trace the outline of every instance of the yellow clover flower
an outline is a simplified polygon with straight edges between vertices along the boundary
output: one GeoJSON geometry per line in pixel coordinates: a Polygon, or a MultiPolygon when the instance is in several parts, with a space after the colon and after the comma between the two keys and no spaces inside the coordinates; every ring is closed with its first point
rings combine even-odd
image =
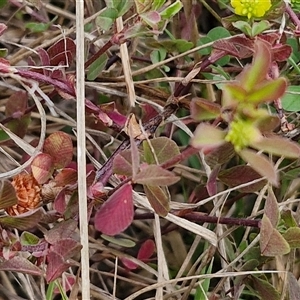
{"type": "Polygon", "coordinates": [[[229,131],[226,136],[225,139],[226,141],[231,143],[234,147],[237,153],[246,147],[250,146],[251,144],[260,140],[262,136],[258,128],[256,128],[252,121],[247,120],[243,120],[239,118],[237,118],[237,119],[231,122],[229,131]]]}
{"type": "Polygon", "coordinates": [[[264,16],[267,11],[271,8],[271,0],[231,0],[231,4],[232,6],[235,10],[235,14],[243,16],[247,16],[249,20],[253,17],[260,17],[264,16]]]}

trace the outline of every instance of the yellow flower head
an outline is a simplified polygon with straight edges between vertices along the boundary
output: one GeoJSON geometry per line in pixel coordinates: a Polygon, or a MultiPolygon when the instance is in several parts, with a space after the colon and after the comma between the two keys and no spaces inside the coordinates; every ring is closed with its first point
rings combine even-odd
{"type": "Polygon", "coordinates": [[[226,141],[231,143],[234,147],[236,151],[237,152],[238,152],[244,148],[261,139],[261,134],[259,130],[255,126],[252,121],[244,120],[237,118],[237,119],[231,122],[229,131],[226,136],[225,139],[226,141]]]}
{"type": "Polygon", "coordinates": [[[233,8],[234,8],[237,15],[246,16],[250,19],[254,17],[260,17],[264,16],[267,11],[271,8],[271,0],[231,0],[231,4],[233,8]]]}

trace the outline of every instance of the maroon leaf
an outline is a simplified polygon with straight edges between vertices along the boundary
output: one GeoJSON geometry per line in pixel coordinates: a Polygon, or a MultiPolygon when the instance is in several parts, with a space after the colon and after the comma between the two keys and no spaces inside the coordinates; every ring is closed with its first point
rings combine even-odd
{"type": "Polygon", "coordinates": [[[264,210],[266,215],[269,219],[273,227],[275,227],[277,224],[279,220],[280,216],[277,200],[273,191],[272,188],[269,188],[268,195],[266,201],[264,210]]]}
{"type": "Polygon", "coordinates": [[[261,300],[262,299],[266,299],[279,300],[281,299],[281,295],[279,293],[272,284],[269,283],[266,279],[262,279],[255,276],[252,276],[251,279],[253,282],[253,286],[256,292],[259,294],[261,300]]]}
{"type": "Polygon", "coordinates": [[[4,23],[0,23],[0,37],[2,35],[7,28],[7,27],[4,23]]]}
{"type": "Polygon", "coordinates": [[[167,193],[168,192],[164,190],[164,188],[159,186],[155,186],[145,185],[144,188],[147,198],[155,212],[159,215],[163,217],[167,215],[170,209],[169,197],[167,193]]]}
{"type": "Polygon", "coordinates": [[[41,209],[37,209],[35,210],[31,210],[27,212],[17,216],[12,217],[8,216],[2,217],[0,219],[0,224],[5,227],[15,228],[20,230],[24,230],[31,229],[37,225],[41,219],[43,215],[43,211],[41,209]]]}
{"type": "Polygon", "coordinates": [[[153,254],[155,250],[156,247],[154,241],[150,239],[149,239],[145,241],[140,248],[138,253],[137,258],[141,260],[141,261],[145,261],[149,259],[153,254]]]}
{"type": "Polygon", "coordinates": [[[145,161],[149,164],[156,164],[158,161],[158,164],[162,164],[170,159],[175,156],[179,155],[180,153],[179,149],[176,143],[169,138],[165,137],[159,137],[153,139],[149,141],[145,140],[143,143],[144,157],[145,161]],[[151,148],[149,144],[149,142],[151,144],[151,148]],[[156,157],[156,159],[155,160],[154,153],[156,157]]]}
{"type": "Polygon", "coordinates": [[[73,220],[70,219],[63,222],[59,223],[45,234],[45,239],[48,243],[53,244],[54,244],[63,239],[69,238],[75,231],[77,228],[77,222],[73,220]]]}
{"type": "Polygon", "coordinates": [[[168,171],[157,165],[149,165],[142,170],[133,178],[136,183],[147,185],[158,186],[166,186],[171,185],[175,183],[180,180],[180,177],[174,175],[172,172],[168,171]]]}
{"type": "Polygon", "coordinates": [[[218,164],[212,171],[209,175],[206,186],[209,196],[215,195],[217,192],[217,177],[220,170],[220,166],[218,164]]]}
{"type": "Polygon", "coordinates": [[[300,291],[300,286],[297,280],[294,275],[290,272],[289,271],[287,280],[288,286],[288,290],[289,298],[287,299],[292,300],[297,300],[299,299],[300,291]]]}
{"type": "Polygon", "coordinates": [[[3,271],[12,271],[20,273],[29,274],[38,276],[42,276],[43,274],[42,270],[30,262],[30,261],[23,257],[17,256],[15,256],[9,260],[5,261],[0,264],[0,270],[3,271]]]}
{"type": "Polygon", "coordinates": [[[0,180],[0,209],[4,209],[6,208],[14,205],[17,204],[18,200],[16,194],[15,189],[12,185],[10,181],[6,180],[2,180],[1,182],[0,180]]]}
{"type": "Polygon", "coordinates": [[[111,195],[108,199],[100,208],[96,213],[95,218],[95,228],[103,233],[107,235],[114,235],[118,234],[126,229],[131,223],[133,220],[134,209],[133,211],[132,187],[130,183],[127,183],[119,188],[118,190],[111,195]]]}
{"type": "Polygon", "coordinates": [[[72,257],[78,253],[81,250],[82,246],[78,242],[73,239],[69,238],[65,238],[67,239],[62,239],[56,242],[51,248],[51,250],[61,255],[64,259],[68,259],[72,257]]]}
{"type": "Polygon", "coordinates": [[[70,264],[65,262],[63,256],[55,252],[51,251],[47,256],[47,261],[48,263],[46,271],[46,279],[47,283],[48,283],[56,279],[62,275],[62,273],[66,271],[70,266],[70,264]]]}
{"type": "Polygon", "coordinates": [[[28,96],[26,92],[22,91],[18,91],[18,92],[13,93],[6,102],[5,111],[6,116],[17,116],[16,114],[16,113],[20,114],[18,116],[20,118],[23,114],[27,108],[28,100],[28,96]]]}
{"type": "Polygon", "coordinates": [[[221,165],[228,162],[235,154],[235,151],[233,145],[230,143],[227,142],[212,150],[205,156],[205,160],[209,166],[213,167],[217,165],[221,165]]]}
{"type": "Polygon", "coordinates": [[[266,177],[273,185],[277,186],[278,184],[278,175],[273,164],[267,157],[249,149],[244,149],[239,152],[239,154],[243,159],[244,160],[249,163],[252,168],[262,176],[266,177]]]}
{"type": "Polygon", "coordinates": [[[273,46],[272,49],[273,60],[280,62],[287,61],[292,52],[292,47],[289,45],[285,45],[280,44],[273,46]]]}
{"type": "Polygon", "coordinates": [[[129,150],[125,150],[115,156],[113,163],[113,172],[120,175],[131,176],[132,176],[132,162],[131,151],[129,150]]]}
{"type": "MultiPolygon", "coordinates": [[[[235,187],[239,185],[247,183],[257,179],[261,178],[261,175],[256,172],[252,167],[243,165],[239,165],[231,168],[220,171],[218,175],[218,178],[229,187],[235,187]]],[[[246,193],[251,193],[255,192],[260,189],[266,184],[266,180],[262,180],[262,181],[252,184],[248,184],[250,185],[239,189],[239,191],[246,193]]]]}
{"type": "MultiPolygon", "coordinates": [[[[50,58],[46,50],[45,50],[41,48],[42,49],[38,49],[38,54],[40,58],[42,66],[48,66],[49,68],[50,64],[50,58]]],[[[43,71],[44,74],[49,76],[52,73],[46,68],[42,70],[36,70],[35,68],[35,71],[43,71]]]]}
{"type": "Polygon", "coordinates": [[[221,145],[225,142],[224,138],[225,138],[226,133],[219,129],[211,125],[203,123],[199,124],[201,125],[198,125],[193,137],[191,140],[191,145],[196,148],[200,149],[205,148],[212,149],[217,147],[221,145]]]}
{"type": "Polygon", "coordinates": [[[275,137],[265,137],[262,139],[250,145],[255,148],[275,155],[282,156],[289,158],[299,158],[300,156],[300,147],[298,143],[289,140],[285,138],[282,138],[277,136],[275,137]]]}
{"type": "Polygon", "coordinates": [[[43,153],[39,153],[34,159],[31,164],[31,169],[33,177],[34,177],[39,184],[42,184],[48,181],[48,180],[52,175],[54,168],[53,161],[52,157],[48,154],[43,153]]]}
{"type": "Polygon", "coordinates": [[[73,40],[69,38],[63,38],[50,47],[48,48],[47,52],[50,58],[50,64],[54,66],[56,66],[60,64],[64,65],[68,65],[71,64],[76,51],[76,46],[73,40]]]}
{"type": "Polygon", "coordinates": [[[58,131],[52,134],[45,140],[44,147],[44,152],[48,154],[53,158],[54,162],[54,166],[56,169],[63,168],[70,164],[72,160],[73,152],[73,146],[72,141],[69,135],[63,132],[58,131]]]}
{"type": "Polygon", "coordinates": [[[54,181],[55,181],[57,186],[60,186],[73,185],[77,183],[77,172],[75,169],[69,168],[64,168],[55,176],[54,181]]]}
{"type": "Polygon", "coordinates": [[[130,259],[126,257],[121,257],[120,259],[124,266],[129,270],[134,270],[138,268],[138,266],[135,262],[130,259]]]}
{"type": "Polygon", "coordinates": [[[191,116],[193,119],[198,121],[215,119],[216,117],[220,115],[221,111],[221,109],[220,105],[211,101],[201,98],[195,98],[191,100],[190,106],[191,116]]]}
{"type": "Polygon", "coordinates": [[[278,231],[273,226],[268,217],[264,214],[262,219],[261,222],[261,231],[260,244],[261,254],[265,256],[273,256],[282,255],[286,254],[290,252],[290,247],[288,243],[278,231]]]}
{"type": "Polygon", "coordinates": [[[59,213],[62,214],[65,212],[67,206],[66,199],[66,193],[65,189],[62,189],[57,195],[55,198],[53,205],[55,210],[59,213]]]}

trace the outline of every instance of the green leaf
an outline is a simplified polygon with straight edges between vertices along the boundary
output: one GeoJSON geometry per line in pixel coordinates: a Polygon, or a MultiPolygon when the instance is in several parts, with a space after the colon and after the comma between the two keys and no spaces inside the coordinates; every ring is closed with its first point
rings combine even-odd
{"type": "Polygon", "coordinates": [[[159,137],[149,141],[145,140],[143,143],[144,156],[145,160],[148,164],[156,164],[156,159],[159,164],[161,164],[176,156],[180,154],[179,148],[176,143],[172,140],[166,137],[159,137]],[[151,144],[151,148],[149,144],[149,142],[151,144]]]}
{"type": "Polygon", "coordinates": [[[255,291],[260,297],[260,299],[264,299],[265,300],[270,299],[275,300],[279,300],[281,299],[281,295],[279,293],[272,284],[271,284],[266,280],[259,278],[255,276],[252,276],[251,279],[253,283],[253,288],[254,286],[255,291]]]}
{"type": "Polygon", "coordinates": [[[40,240],[37,236],[29,232],[25,231],[21,233],[20,240],[21,244],[26,246],[27,244],[27,246],[34,245],[38,244],[40,240]]]}
{"type": "Polygon", "coordinates": [[[123,247],[127,248],[131,248],[136,246],[136,244],[133,240],[125,238],[115,237],[110,236],[102,234],[101,237],[105,240],[113,244],[123,247]]]}
{"type": "Polygon", "coordinates": [[[219,40],[223,38],[230,37],[231,35],[229,31],[225,28],[219,26],[212,29],[207,33],[207,37],[208,37],[213,41],[219,40]]]}
{"type": "Polygon", "coordinates": [[[281,212],[281,218],[284,222],[285,226],[287,226],[289,228],[294,227],[298,227],[298,224],[293,216],[292,211],[290,210],[285,210],[281,212]]]}
{"type": "Polygon", "coordinates": [[[48,30],[50,25],[52,24],[50,23],[40,23],[32,22],[28,22],[27,24],[26,22],[25,28],[30,30],[31,32],[36,33],[44,32],[48,30]]]}
{"type": "Polygon", "coordinates": [[[96,25],[100,27],[101,29],[106,30],[106,31],[110,29],[112,25],[118,16],[119,13],[117,9],[112,7],[110,8],[106,8],[96,19],[96,25]]]}
{"type": "MultiPolygon", "coordinates": [[[[133,4],[133,2],[132,1],[128,1],[112,0],[112,7],[116,9],[118,11],[118,15],[119,17],[124,15],[131,7],[133,4]]],[[[111,2],[110,0],[105,2],[107,2],[107,3],[111,2]]]]}
{"type": "Polygon", "coordinates": [[[167,0],[153,0],[152,7],[153,10],[157,10],[163,6],[166,1],[167,0]]]}
{"type": "Polygon", "coordinates": [[[257,104],[258,104],[279,99],[285,92],[287,85],[286,79],[282,77],[281,77],[274,80],[262,83],[261,85],[257,85],[256,88],[251,91],[247,96],[247,101],[257,104]]]}
{"type": "MultiPolygon", "coordinates": [[[[206,36],[202,37],[198,40],[197,45],[197,46],[201,46],[209,43],[212,42],[210,38],[206,36]]],[[[212,49],[211,45],[210,47],[207,47],[199,50],[198,53],[202,55],[209,55],[211,53],[212,49]]]]}
{"type": "Polygon", "coordinates": [[[298,227],[290,227],[283,235],[283,236],[288,243],[289,245],[292,249],[299,248],[300,248],[300,228],[298,227]]]}
{"type": "Polygon", "coordinates": [[[232,24],[233,26],[241,31],[247,35],[250,36],[252,35],[252,29],[249,23],[244,21],[235,21],[237,22],[232,22],[232,24]]]}
{"type": "Polygon", "coordinates": [[[168,20],[170,19],[180,11],[183,6],[183,5],[180,0],[176,0],[175,2],[170,5],[160,13],[161,17],[168,20]]]}
{"type": "Polygon", "coordinates": [[[87,79],[91,81],[95,80],[105,67],[106,63],[107,63],[108,57],[106,53],[104,53],[95,61],[90,65],[87,76],[87,79]]]}
{"type": "Polygon", "coordinates": [[[253,37],[257,35],[270,28],[271,24],[266,20],[263,20],[259,22],[254,22],[252,26],[251,33],[251,37],[253,37]]]}
{"type": "Polygon", "coordinates": [[[0,0],[0,8],[2,8],[7,4],[7,0],[0,0]]]}
{"type": "Polygon", "coordinates": [[[144,188],[147,198],[155,212],[160,216],[165,217],[168,213],[170,209],[169,198],[168,193],[163,187],[157,186],[145,185],[144,188]]]}
{"type": "Polygon", "coordinates": [[[260,235],[261,234],[260,240],[260,244],[261,254],[265,256],[273,256],[282,255],[286,254],[290,252],[290,247],[288,243],[284,238],[278,231],[278,230],[274,228],[268,217],[264,213],[261,223],[260,235]]]}
{"type": "Polygon", "coordinates": [[[252,91],[256,86],[258,84],[264,81],[270,66],[271,60],[271,53],[269,48],[269,44],[261,40],[257,40],[255,44],[255,50],[252,63],[249,67],[244,69],[242,73],[240,74],[241,82],[242,87],[247,91],[252,91]]]}
{"type": "Polygon", "coordinates": [[[299,99],[300,91],[300,86],[296,85],[298,86],[289,86],[285,94],[281,99],[282,106],[284,110],[293,112],[297,112],[300,111],[300,103],[299,99]]]}

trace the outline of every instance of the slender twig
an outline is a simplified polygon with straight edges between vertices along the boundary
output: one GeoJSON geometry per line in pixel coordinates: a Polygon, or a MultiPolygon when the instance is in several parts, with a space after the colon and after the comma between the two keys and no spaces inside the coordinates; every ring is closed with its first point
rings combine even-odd
{"type": "MultiPolygon", "coordinates": [[[[180,216],[183,218],[197,223],[201,223],[221,224],[235,226],[242,226],[249,227],[260,228],[261,224],[261,220],[253,220],[242,218],[237,218],[219,217],[211,216],[196,212],[188,212],[190,213],[185,213],[180,216]]],[[[155,218],[153,213],[146,213],[144,214],[136,214],[134,218],[134,219],[139,220],[151,219],[155,218]]]]}

